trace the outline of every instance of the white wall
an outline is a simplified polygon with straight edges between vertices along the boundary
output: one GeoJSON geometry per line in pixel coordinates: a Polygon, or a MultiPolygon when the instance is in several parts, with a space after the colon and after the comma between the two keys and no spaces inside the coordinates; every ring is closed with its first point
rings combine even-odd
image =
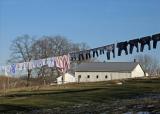
{"type": "MultiPolygon", "coordinates": [[[[75,82],[75,77],[72,75],[68,73],[65,74],[64,83],[68,83],[75,82]]],[[[62,84],[62,76],[61,76],[57,78],[57,84],[62,84]]]]}
{"type": "Polygon", "coordinates": [[[81,82],[93,82],[100,81],[113,80],[118,79],[131,78],[131,73],[127,72],[129,73],[123,72],[75,72],[76,83],[77,81],[78,83],[78,79],[80,83],[81,82]],[[79,80],[78,78],[79,75],[81,75],[81,78],[79,80]],[[90,75],[90,78],[86,77],[89,75],[90,75]],[[107,78],[104,77],[107,75],[107,78]],[[98,79],[97,77],[98,74],[98,79]]]}
{"type": "Polygon", "coordinates": [[[144,77],[144,73],[140,65],[138,64],[132,72],[131,75],[133,77],[144,77]]]}
{"type": "Polygon", "coordinates": [[[138,64],[133,70],[132,72],[75,72],[75,78],[76,82],[90,82],[103,81],[110,80],[121,79],[130,78],[139,77],[143,77],[144,75],[144,73],[140,65],[138,64]],[[79,80],[78,77],[80,74],[81,76],[81,77],[79,80]],[[90,78],[86,77],[89,75],[90,75],[90,78]],[[107,75],[107,78],[104,77],[107,75]],[[97,77],[98,74],[98,79],[97,77]]]}
{"type": "Polygon", "coordinates": [[[113,73],[112,74],[112,78],[113,80],[118,79],[132,78],[131,77],[131,73],[129,72],[115,72],[113,73]]]}

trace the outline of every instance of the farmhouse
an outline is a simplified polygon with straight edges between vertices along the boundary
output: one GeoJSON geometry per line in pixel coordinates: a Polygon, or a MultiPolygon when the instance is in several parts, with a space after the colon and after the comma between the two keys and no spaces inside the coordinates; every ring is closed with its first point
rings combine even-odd
{"type": "Polygon", "coordinates": [[[127,78],[144,77],[145,75],[145,73],[140,64],[136,62],[102,62],[95,62],[93,63],[88,63],[80,64],[76,69],[75,76],[76,82],[88,82],[105,81],[110,80],[123,79],[127,78]]]}

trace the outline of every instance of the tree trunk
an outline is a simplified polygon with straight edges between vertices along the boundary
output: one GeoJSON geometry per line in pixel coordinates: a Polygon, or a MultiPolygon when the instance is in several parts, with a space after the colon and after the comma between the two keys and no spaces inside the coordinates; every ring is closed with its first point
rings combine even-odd
{"type": "Polygon", "coordinates": [[[30,86],[30,82],[31,72],[33,70],[28,69],[28,73],[27,80],[27,86],[26,84],[27,87],[30,86]]]}
{"type": "Polygon", "coordinates": [[[62,84],[66,83],[65,82],[65,73],[62,73],[62,84]]]}

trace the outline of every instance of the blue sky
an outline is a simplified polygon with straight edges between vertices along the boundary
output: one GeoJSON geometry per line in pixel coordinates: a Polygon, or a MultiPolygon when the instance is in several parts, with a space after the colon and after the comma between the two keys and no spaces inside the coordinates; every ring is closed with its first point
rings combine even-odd
{"type": "MultiPolygon", "coordinates": [[[[160,0],[98,0],[0,0],[0,65],[4,64],[9,57],[10,53],[9,48],[12,40],[13,40],[18,36],[25,34],[38,37],[45,35],[61,35],[66,37],[76,43],[85,42],[92,48],[112,43],[116,43],[120,41],[128,40],[141,37],[147,35],[151,35],[160,32],[160,12],[159,8],[160,0]]],[[[135,55],[143,53],[136,53],[134,49],[134,54],[126,56],[124,55],[111,60],[113,61],[131,61],[135,55]]],[[[146,47],[144,53],[146,53],[152,55],[158,58],[160,57],[160,44],[158,44],[157,50],[148,51],[146,47]]]]}

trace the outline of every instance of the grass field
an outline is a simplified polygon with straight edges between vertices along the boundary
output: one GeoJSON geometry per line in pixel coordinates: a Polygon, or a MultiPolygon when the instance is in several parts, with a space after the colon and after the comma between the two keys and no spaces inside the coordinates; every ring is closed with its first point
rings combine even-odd
{"type": "Polygon", "coordinates": [[[4,91],[0,91],[1,96],[0,99],[0,113],[9,113],[13,114],[18,112],[18,114],[25,113],[32,114],[49,114],[70,113],[68,114],[75,113],[84,113],[88,114],[93,113],[100,114],[98,113],[106,114],[115,113],[119,114],[127,112],[134,112],[145,111],[155,113],[160,113],[160,78],[156,78],[154,79],[134,79],[122,80],[123,84],[119,85],[115,84],[115,81],[101,82],[89,83],[73,84],[69,84],[62,86],[57,86],[35,87],[11,89],[6,91],[6,95],[4,97],[4,91]]]}

